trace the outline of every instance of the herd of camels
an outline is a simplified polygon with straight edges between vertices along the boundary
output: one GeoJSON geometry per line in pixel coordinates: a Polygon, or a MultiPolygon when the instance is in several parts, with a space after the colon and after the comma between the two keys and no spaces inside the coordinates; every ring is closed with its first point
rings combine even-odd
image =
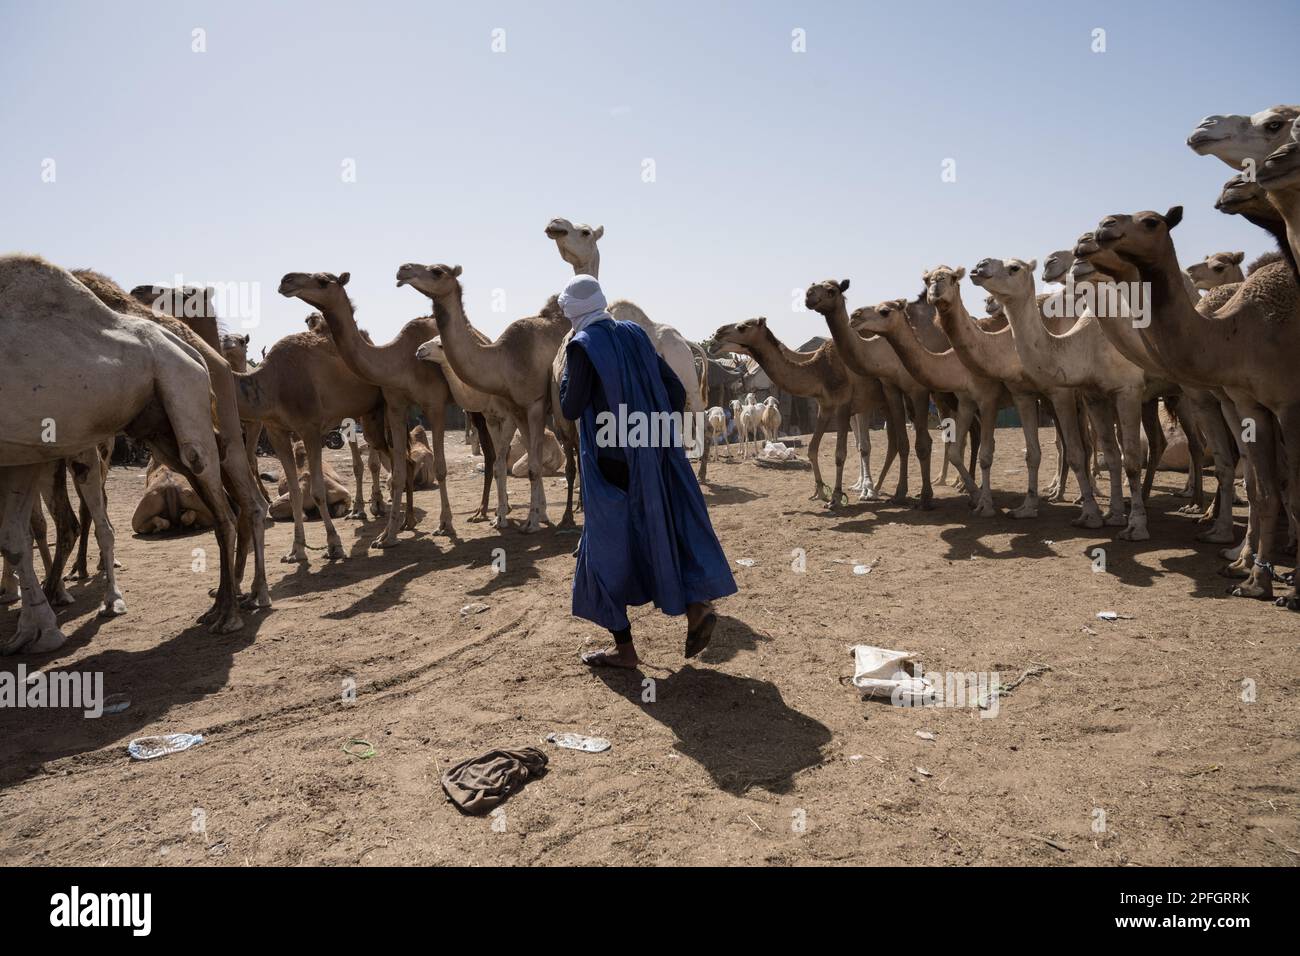
{"type": "MultiPolygon", "coordinates": [[[[709,357],[725,350],[751,355],[780,389],[816,400],[819,413],[809,449],[817,497],[841,504],[848,429],[873,412],[885,418],[889,461],[900,461],[894,500],[909,501],[909,420],[922,482],[917,507],[932,508],[930,403],[943,419],[945,468],[954,468],[976,518],[996,515],[990,481],[998,410],[1014,405],[1024,429],[1028,487],[1012,518],[1036,518],[1039,495],[1039,408],[1046,401],[1057,426],[1062,466],[1046,497],[1062,496],[1066,465],[1080,485],[1081,527],[1115,526],[1125,541],[1149,538],[1146,502],[1162,435],[1156,405],[1162,399],[1187,434],[1203,542],[1233,545],[1234,474],[1242,458],[1250,514],[1243,540],[1223,551],[1238,596],[1272,600],[1275,580],[1290,588],[1276,603],[1300,611],[1295,580],[1276,571],[1273,562],[1293,545],[1300,500],[1300,316],[1300,106],[1280,106],[1252,115],[1210,116],[1186,141],[1197,154],[1217,157],[1236,171],[1214,205],[1270,232],[1280,247],[1243,270],[1241,253],[1218,253],[1183,271],[1171,239],[1183,209],[1108,215],[1071,248],[1046,257],[1040,278],[1063,288],[1036,294],[1034,260],[985,258],[969,270],[940,265],[924,273],[924,294],[849,310],[849,280],[818,281],[807,288],[806,305],[824,317],[832,340],[809,354],[790,350],[761,317],[720,327],[707,351],[625,300],[609,306],[615,317],[637,322],[686,386],[686,409],[710,423],[698,474],[706,482],[710,445],[727,416],[707,406],[709,357]],[[1110,480],[1109,509],[1102,514],[1092,487],[1092,445],[1103,451],[1110,480]],[[963,305],[959,284],[966,277],[988,293],[989,316],[973,318],[963,305]],[[817,456],[821,437],[836,429],[834,485],[823,482],[817,456]],[[1212,456],[1218,488],[1208,507],[1198,499],[1202,448],[1212,456]],[[1145,302],[1103,295],[1105,289],[1146,289],[1145,302]]],[[[524,533],[550,525],[542,477],[548,424],[564,449],[567,501],[559,527],[574,524],[577,429],[558,414],[558,387],[569,326],[553,295],[538,314],[514,321],[493,341],[471,325],[463,310],[460,266],[404,264],[395,279],[431,300],[433,314],[409,321],[393,341],[378,346],[355,322],[346,273],[288,273],[278,291],[313,308],[308,329],[279,340],[252,369],[244,358],[247,336],[222,336],[206,289],[139,286],[129,292],[93,270],[68,271],[35,255],[0,256],[0,485],[5,576],[0,599],[21,602],[17,626],[0,653],[50,652],[65,641],[52,606],[69,602],[62,575],[80,529],[81,548],[70,576],[87,577],[85,538],[93,525],[104,579],[103,615],[123,614],[104,490],[109,447],[120,432],[142,442],[190,502],[185,513],[209,515],[218,548],[221,575],[201,622],[219,634],[243,627],[242,613],[271,606],[263,547],[269,499],[257,472],[255,446],[264,429],[289,480],[285,481],[295,533],[285,561],[307,561],[303,500],[310,498],[323,522],[329,559],[344,557],[322,457],[323,436],[349,419],[360,424],[372,453],[372,511],[387,520],[371,547],[392,548],[415,521],[409,408],[418,407],[430,424],[431,471],[441,499],[436,532],[454,535],[443,448],[447,404],[463,407],[477,431],[486,464],[480,508],[470,520],[487,520],[491,484],[497,482],[496,526],[508,528],[507,451],[517,428],[527,449],[530,498],[524,533]],[[378,493],[379,460],[390,472],[389,504],[378,493]],[[79,521],[66,490],[68,472],[81,503],[79,521]],[[51,557],[42,500],[56,527],[51,557]],[[248,554],[255,560],[251,588],[243,590],[248,554]],[[44,582],[36,574],[33,544],[46,564],[44,582]]],[[[599,228],[555,218],[544,229],[574,273],[599,276],[599,228]]],[[[363,515],[360,456],[353,447],[358,484],[353,513],[363,515]]],[[[736,406],[747,424],[762,409],[736,406]]]]}

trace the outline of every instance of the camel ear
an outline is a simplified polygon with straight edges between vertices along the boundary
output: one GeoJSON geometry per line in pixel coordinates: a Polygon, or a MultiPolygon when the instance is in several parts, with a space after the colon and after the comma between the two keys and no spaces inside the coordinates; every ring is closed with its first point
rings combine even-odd
{"type": "Polygon", "coordinates": [[[1168,229],[1172,229],[1182,221],[1183,215],[1183,207],[1180,205],[1171,207],[1166,213],[1164,217],[1168,229]]]}
{"type": "Polygon", "coordinates": [[[1244,252],[1240,251],[1232,254],[1229,258],[1232,263],[1239,264],[1244,260],[1244,252]]]}
{"type": "Polygon", "coordinates": [[[839,283],[838,287],[841,292],[845,292],[849,289],[850,285],[850,279],[844,279],[839,283]]]}
{"type": "Polygon", "coordinates": [[[338,276],[338,279],[340,286],[346,286],[350,279],[350,272],[345,272],[338,276]]]}
{"type": "Polygon", "coordinates": [[[604,233],[604,229],[603,224],[595,228],[592,235],[594,240],[598,240],[602,238],[604,233]]]}
{"type": "Polygon", "coordinates": [[[452,270],[452,276],[459,277],[462,273],[462,267],[459,265],[455,265],[452,270]]]}
{"type": "Polygon", "coordinates": [[[1036,258],[1028,261],[1026,264],[1027,267],[1031,273],[1037,270],[1038,262],[1036,258]]]}
{"type": "Polygon", "coordinates": [[[966,271],[965,267],[959,267],[954,274],[954,280],[959,281],[966,276],[966,271]]]}
{"type": "Polygon", "coordinates": [[[754,321],[761,326],[766,327],[767,317],[763,316],[759,316],[754,321]]]}

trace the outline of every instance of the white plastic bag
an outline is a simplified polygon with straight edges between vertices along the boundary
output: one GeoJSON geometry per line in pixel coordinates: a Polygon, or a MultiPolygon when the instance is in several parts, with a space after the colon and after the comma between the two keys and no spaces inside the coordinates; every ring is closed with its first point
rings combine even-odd
{"type": "Polygon", "coordinates": [[[910,676],[915,664],[912,652],[894,650],[865,645],[856,645],[851,650],[855,659],[855,671],[852,681],[855,687],[865,692],[867,696],[889,696],[896,700],[923,699],[933,695],[932,682],[927,678],[910,676]]]}

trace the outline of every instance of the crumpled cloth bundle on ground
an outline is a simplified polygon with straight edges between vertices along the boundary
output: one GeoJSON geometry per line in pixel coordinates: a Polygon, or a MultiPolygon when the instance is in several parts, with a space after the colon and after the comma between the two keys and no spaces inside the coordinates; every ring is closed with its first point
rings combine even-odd
{"type": "Polygon", "coordinates": [[[881,696],[907,698],[922,701],[933,698],[935,691],[932,681],[928,678],[911,676],[916,668],[912,652],[893,650],[865,645],[856,645],[851,649],[855,659],[855,671],[852,681],[854,686],[865,692],[865,696],[881,696]]]}
{"type": "Polygon", "coordinates": [[[772,467],[801,468],[811,467],[807,461],[799,457],[795,449],[781,442],[766,441],[761,449],[757,454],[755,460],[756,464],[772,467]]]}
{"type": "Polygon", "coordinates": [[[524,785],[527,781],[544,773],[548,762],[547,756],[535,747],[516,749],[495,749],[461,762],[444,773],[441,779],[442,787],[449,798],[463,813],[479,815],[489,812],[524,785]]]}

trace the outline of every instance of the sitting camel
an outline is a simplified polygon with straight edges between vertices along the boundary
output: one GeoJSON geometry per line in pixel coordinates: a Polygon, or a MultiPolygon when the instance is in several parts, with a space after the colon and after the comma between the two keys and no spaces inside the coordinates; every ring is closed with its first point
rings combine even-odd
{"type": "MultiPolygon", "coordinates": [[[[294,438],[292,443],[296,476],[303,515],[307,518],[316,518],[321,515],[312,490],[313,477],[304,443],[294,438]]],[[[330,516],[338,518],[347,515],[352,505],[351,496],[336,471],[329,462],[322,459],[321,476],[326,488],[326,506],[330,516]]],[[[270,503],[270,514],[276,521],[291,520],[296,518],[287,475],[282,475],[278,484],[279,496],[270,503]]]]}
{"type": "Polygon", "coordinates": [[[212,513],[186,481],[172,469],[151,458],[146,473],[146,487],[131,520],[131,527],[136,534],[145,535],[156,534],[171,530],[195,530],[212,528],[215,523],[212,513]]]}

